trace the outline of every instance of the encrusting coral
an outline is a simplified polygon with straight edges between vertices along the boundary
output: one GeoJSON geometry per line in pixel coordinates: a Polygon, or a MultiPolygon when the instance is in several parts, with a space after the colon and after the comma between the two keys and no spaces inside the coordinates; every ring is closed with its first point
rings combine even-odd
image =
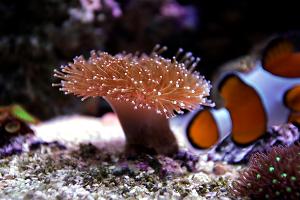
{"type": "Polygon", "coordinates": [[[300,148],[299,144],[288,147],[274,147],[270,152],[266,153],[258,153],[253,155],[250,160],[250,164],[248,168],[241,172],[239,177],[233,184],[231,190],[234,195],[242,197],[249,197],[252,199],[287,199],[291,200],[300,198],[300,148]]]}
{"type": "Polygon", "coordinates": [[[160,47],[158,44],[154,49],[151,54],[131,54],[121,53],[114,56],[104,52],[98,52],[92,51],[90,59],[86,60],[81,56],[74,59],[74,62],[62,67],[60,71],[56,70],[54,76],[63,80],[58,84],[53,84],[53,86],[61,86],[60,90],[64,91],[66,94],[71,93],[84,98],[102,96],[111,104],[118,116],[126,136],[127,142],[127,150],[136,149],[136,147],[140,147],[154,150],[158,153],[168,154],[176,152],[179,149],[175,138],[169,127],[167,118],[175,116],[175,113],[183,113],[182,109],[192,110],[199,107],[199,105],[205,105],[209,106],[214,105],[206,98],[209,94],[210,90],[210,83],[208,82],[194,70],[200,59],[195,57],[189,52],[181,56],[182,50],[178,51],[177,56],[172,59],[163,58],[160,54],[166,50],[166,47],[160,47]],[[180,61],[176,61],[180,56],[182,57],[180,61]]]}

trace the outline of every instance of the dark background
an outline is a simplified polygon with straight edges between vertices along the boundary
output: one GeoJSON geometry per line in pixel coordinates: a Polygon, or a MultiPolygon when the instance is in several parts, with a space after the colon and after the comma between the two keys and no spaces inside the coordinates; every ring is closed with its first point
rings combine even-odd
{"type": "Polygon", "coordinates": [[[296,1],[274,1],[218,0],[197,1],[185,0],[171,1],[184,7],[189,5],[197,12],[194,16],[195,22],[191,28],[182,25],[183,16],[175,17],[169,17],[161,14],[161,7],[169,0],[131,0],[117,1],[122,12],[121,16],[117,17],[113,16],[111,7],[105,5],[105,1],[102,0],[104,7],[94,12],[95,19],[89,22],[84,22],[70,14],[71,9],[83,10],[79,0],[18,0],[14,1],[8,0],[0,0],[0,106],[15,103],[19,103],[40,118],[45,119],[61,114],[78,112],[99,115],[108,109],[106,104],[93,101],[85,103],[80,103],[77,98],[66,96],[60,93],[57,88],[52,88],[51,83],[56,81],[52,75],[53,69],[72,60],[74,56],[82,54],[87,56],[92,49],[104,50],[113,54],[124,50],[129,51],[142,51],[149,52],[158,43],[170,47],[165,56],[173,56],[179,47],[191,51],[202,59],[197,69],[209,79],[220,65],[230,60],[249,53],[256,45],[274,35],[283,33],[296,31],[300,29],[300,13],[296,1]]]}

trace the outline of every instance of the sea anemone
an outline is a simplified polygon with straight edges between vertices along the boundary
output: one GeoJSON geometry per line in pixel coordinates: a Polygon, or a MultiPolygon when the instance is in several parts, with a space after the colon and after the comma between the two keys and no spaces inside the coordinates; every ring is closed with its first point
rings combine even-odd
{"type": "Polygon", "coordinates": [[[299,144],[288,147],[274,147],[267,153],[256,153],[250,158],[250,162],[248,168],[241,172],[237,180],[233,184],[231,190],[234,195],[241,197],[249,197],[252,199],[286,199],[291,200],[296,199],[300,199],[300,148],[299,144]]]}
{"type": "Polygon", "coordinates": [[[167,118],[175,116],[175,113],[183,113],[182,109],[192,110],[197,108],[201,105],[211,106],[212,104],[206,97],[208,96],[211,88],[210,83],[197,73],[193,71],[200,59],[193,57],[190,52],[183,54],[180,48],[176,56],[171,59],[166,59],[160,55],[167,48],[157,45],[149,55],[145,54],[133,54],[121,53],[113,56],[105,52],[98,52],[92,51],[88,61],[81,56],[75,58],[73,63],[70,63],[66,66],[62,66],[60,71],[56,70],[54,76],[62,79],[60,84],[52,84],[55,86],[60,86],[60,90],[65,92],[65,94],[72,93],[77,96],[81,96],[83,100],[89,97],[96,97],[100,96],[107,100],[117,114],[126,136],[127,147],[141,147],[154,150],[158,153],[168,154],[174,153],[179,149],[176,140],[169,127],[167,118]],[[180,55],[182,57],[180,61],[176,61],[180,55]]]}

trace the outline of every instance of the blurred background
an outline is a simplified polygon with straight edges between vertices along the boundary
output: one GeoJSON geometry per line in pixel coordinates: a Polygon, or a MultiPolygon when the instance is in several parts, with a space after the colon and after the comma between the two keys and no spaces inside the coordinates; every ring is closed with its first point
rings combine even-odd
{"type": "Polygon", "coordinates": [[[166,57],[174,55],[179,47],[192,52],[202,59],[197,68],[208,80],[223,63],[249,53],[257,45],[275,34],[297,30],[300,28],[300,13],[296,1],[285,1],[221,0],[198,1],[186,0],[26,0],[0,0],[0,106],[16,103],[20,104],[40,119],[47,119],[62,114],[79,113],[100,116],[110,109],[101,98],[88,100],[82,104],[78,98],[66,95],[51,87],[51,83],[58,81],[53,78],[53,69],[72,61],[73,57],[81,54],[88,56],[91,50],[102,50],[114,54],[124,50],[130,52],[138,51],[149,52],[158,43],[169,47],[166,57]]]}

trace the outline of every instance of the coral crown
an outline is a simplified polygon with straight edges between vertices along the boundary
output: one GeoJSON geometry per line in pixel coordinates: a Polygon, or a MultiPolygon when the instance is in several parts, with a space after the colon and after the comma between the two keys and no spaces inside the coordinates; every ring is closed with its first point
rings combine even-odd
{"type": "Polygon", "coordinates": [[[62,80],[60,84],[53,84],[53,86],[61,86],[60,90],[65,92],[66,94],[71,93],[83,97],[82,100],[91,97],[101,96],[111,98],[117,100],[131,102],[134,108],[154,109],[159,114],[163,114],[167,117],[171,117],[175,115],[174,111],[181,114],[183,109],[192,110],[202,105],[212,106],[212,103],[206,98],[209,94],[211,86],[209,82],[193,70],[201,59],[193,57],[190,52],[183,55],[180,61],[177,61],[178,56],[182,54],[182,50],[180,48],[176,56],[171,59],[163,58],[160,54],[167,49],[163,47],[156,46],[150,55],[144,54],[138,55],[122,53],[113,56],[105,52],[96,52],[92,50],[90,58],[86,60],[81,56],[75,58],[73,63],[70,63],[66,66],[62,66],[60,71],[56,70],[54,76],[61,78],[62,80]]]}

